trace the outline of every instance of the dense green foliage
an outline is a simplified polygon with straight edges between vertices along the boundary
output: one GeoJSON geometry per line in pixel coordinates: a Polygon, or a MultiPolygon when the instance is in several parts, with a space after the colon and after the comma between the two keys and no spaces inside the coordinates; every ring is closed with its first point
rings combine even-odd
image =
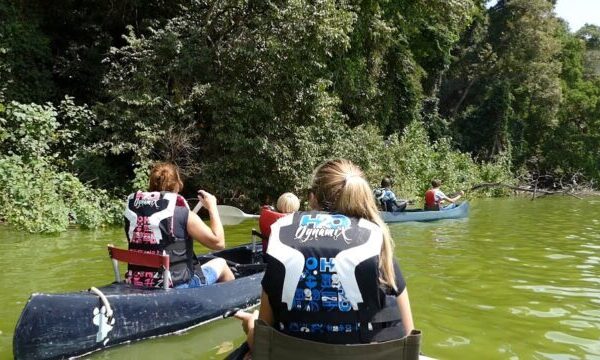
{"type": "Polygon", "coordinates": [[[104,224],[116,224],[120,222],[122,205],[110,197],[106,190],[94,190],[84,184],[70,172],[61,170],[76,158],[77,148],[82,148],[77,140],[78,134],[77,127],[73,125],[91,115],[87,109],[73,105],[72,101],[68,98],[56,108],[50,104],[44,105],[26,105],[11,101],[0,114],[0,147],[2,155],[0,159],[0,188],[2,192],[0,199],[0,215],[8,222],[31,232],[53,232],[64,231],[69,223],[75,223],[91,229],[104,224]]]}
{"type": "Polygon", "coordinates": [[[553,175],[554,185],[561,178],[578,174],[597,181],[600,171],[600,155],[597,144],[598,132],[597,122],[600,118],[600,105],[598,98],[600,79],[594,72],[590,55],[596,48],[594,32],[599,28],[590,24],[576,34],[569,33],[565,25],[552,14],[552,3],[545,0],[500,1],[498,5],[476,18],[470,30],[465,33],[456,52],[456,60],[452,65],[441,96],[445,117],[448,117],[454,138],[460,148],[484,159],[502,152],[509,153],[514,170],[526,170],[539,174],[553,175]]]}
{"type": "Polygon", "coordinates": [[[2,217],[9,223],[31,232],[55,232],[64,231],[70,222],[89,228],[95,228],[102,225],[120,224],[121,220],[122,205],[120,201],[112,200],[105,190],[93,190],[83,184],[72,174],[59,171],[54,167],[43,160],[24,161],[20,156],[0,157],[0,187],[4,190],[0,199],[0,206],[2,210],[2,217]]]}
{"type": "MultiPolygon", "coordinates": [[[[581,35],[574,37],[562,30],[560,38],[563,44],[561,56],[563,65],[561,76],[561,87],[564,99],[557,116],[557,125],[549,136],[545,144],[543,163],[545,167],[553,169],[562,176],[579,172],[596,180],[600,177],[600,77],[596,77],[589,73],[591,69],[586,70],[585,66],[587,54],[585,49],[600,50],[600,43],[597,36],[586,37],[581,35]]],[[[600,34],[600,28],[596,27],[596,34],[600,34]]]]}
{"type": "MultiPolygon", "coordinates": [[[[237,0],[180,2],[126,0],[121,2],[56,0],[39,2],[2,0],[0,14],[8,20],[0,24],[0,139],[5,179],[19,166],[58,186],[64,182],[90,196],[86,212],[69,208],[56,223],[67,224],[67,214],[88,226],[113,221],[112,211],[104,218],[93,216],[94,205],[146,186],[147,166],[154,160],[174,160],[185,171],[187,192],[200,187],[215,193],[222,201],[251,208],[289,190],[304,194],[313,168],[325,158],[347,157],[361,165],[374,185],[386,174],[395,177],[397,192],[408,198],[420,198],[432,177],[444,179],[447,189],[466,189],[479,182],[511,182],[516,173],[552,174],[555,180],[579,175],[596,182],[600,174],[599,28],[590,24],[573,34],[553,13],[553,0],[502,0],[489,10],[483,0],[442,0],[394,1],[378,0],[262,1],[237,0]]],[[[55,191],[48,203],[70,204],[68,193],[55,191]]],[[[20,224],[5,211],[0,215],[9,221],[20,224]]],[[[3,188],[16,182],[2,179],[3,188]]],[[[13,194],[4,203],[15,205],[13,194]]]]}
{"type": "Polygon", "coordinates": [[[54,96],[55,88],[51,74],[52,62],[50,44],[50,39],[39,30],[37,19],[33,18],[24,19],[14,5],[10,2],[0,1],[0,53],[0,90],[5,90],[5,95],[12,100],[27,102],[45,102],[54,96]]]}

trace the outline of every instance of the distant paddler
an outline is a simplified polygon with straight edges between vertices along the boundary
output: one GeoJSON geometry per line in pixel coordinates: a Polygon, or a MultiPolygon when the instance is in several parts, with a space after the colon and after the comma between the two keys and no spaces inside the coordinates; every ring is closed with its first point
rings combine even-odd
{"type": "Polygon", "coordinates": [[[425,203],[424,210],[432,211],[439,210],[448,210],[456,207],[457,206],[456,202],[464,195],[464,191],[461,191],[455,194],[451,197],[446,196],[441,190],[442,181],[437,179],[431,180],[431,188],[426,191],[425,196],[425,203]],[[443,204],[447,203],[447,205],[443,204]]]}

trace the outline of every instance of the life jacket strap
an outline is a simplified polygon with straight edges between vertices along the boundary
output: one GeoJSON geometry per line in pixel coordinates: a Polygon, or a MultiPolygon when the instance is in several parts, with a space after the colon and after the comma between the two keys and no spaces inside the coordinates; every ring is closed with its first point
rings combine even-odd
{"type": "MultiPolygon", "coordinates": [[[[282,309],[278,317],[279,320],[284,323],[287,323],[295,321],[299,321],[311,323],[322,322],[324,321],[324,313],[318,312],[310,312],[294,311],[290,311],[286,309],[282,309]]],[[[335,312],[335,321],[342,323],[353,323],[357,322],[357,315],[355,311],[351,311],[347,312],[335,312]]]]}
{"type": "Polygon", "coordinates": [[[195,264],[193,267],[194,270],[194,274],[199,277],[200,282],[204,284],[206,283],[206,279],[201,267],[201,265],[195,253],[193,253],[193,263],[195,264]]]}
{"type": "Polygon", "coordinates": [[[401,315],[399,310],[397,306],[387,306],[382,309],[372,316],[370,322],[373,323],[383,323],[397,321],[401,321],[401,315]]]}

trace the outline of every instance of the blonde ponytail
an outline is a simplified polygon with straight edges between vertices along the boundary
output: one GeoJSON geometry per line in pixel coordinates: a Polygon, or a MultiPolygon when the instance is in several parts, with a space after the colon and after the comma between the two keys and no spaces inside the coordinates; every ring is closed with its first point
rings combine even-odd
{"type": "Polygon", "coordinates": [[[314,172],[312,189],[319,207],[324,210],[338,212],[349,216],[366,219],[376,224],[381,228],[383,235],[383,244],[381,249],[379,266],[380,272],[380,281],[390,287],[396,289],[394,268],[393,263],[394,244],[387,226],[380,216],[373,193],[360,168],[348,160],[344,159],[328,160],[318,167],[314,172]]]}

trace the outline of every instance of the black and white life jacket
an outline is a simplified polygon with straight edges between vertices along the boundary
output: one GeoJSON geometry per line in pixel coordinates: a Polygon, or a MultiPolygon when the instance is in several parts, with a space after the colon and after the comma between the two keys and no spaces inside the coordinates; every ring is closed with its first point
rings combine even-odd
{"type": "MultiPolygon", "coordinates": [[[[171,276],[173,282],[170,286],[176,285],[189,281],[193,273],[193,244],[190,238],[179,238],[175,236],[174,227],[174,214],[177,206],[189,207],[185,201],[175,193],[167,192],[143,192],[139,191],[128,196],[126,203],[124,215],[125,219],[125,228],[130,250],[136,250],[149,253],[169,255],[171,276]]],[[[126,282],[131,283],[136,286],[151,287],[163,287],[162,271],[141,266],[129,265],[126,275],[126,282]]]]}
{"type": "MultiPolygon", "coordinates": [[[[348,217],[344,215],[313,211],[295,213],[280,219],[273,225],[267,252],[269,264],[263,283],[263,288],[268,295],[273,311],[276,329],[292,336],[329,343],[369,343],[375,338],[378,328],[373,326],[373,322],[383,322],[376,319],[386,303],[385,295],[379,287],[379,257],[383,241],[383,234],[379,226],[367,220],[348,217]]],[[[399,320],[399,312],[394,319],[384,321],[399,320]]]]}

